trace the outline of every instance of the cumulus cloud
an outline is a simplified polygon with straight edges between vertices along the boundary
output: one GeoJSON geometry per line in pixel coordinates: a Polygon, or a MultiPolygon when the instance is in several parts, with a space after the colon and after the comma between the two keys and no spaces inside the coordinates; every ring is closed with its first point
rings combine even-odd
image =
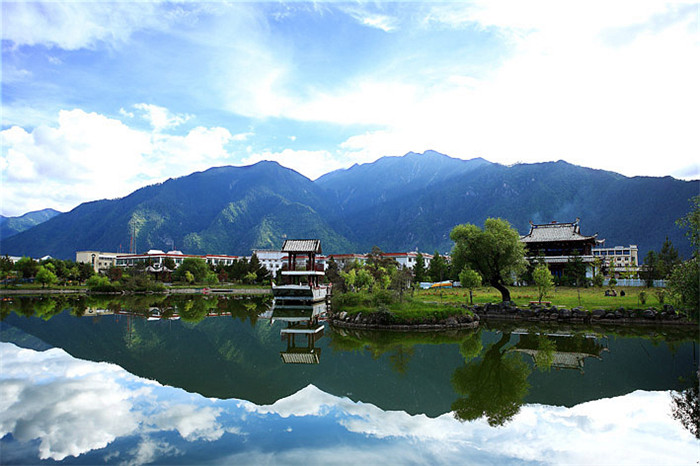
{"type": "Polygon", "coordinates": [[[169,177],[186,175],[192,172],[228,162],[230,155],[225,146],[235,139],[228,130],[220,127],[196,127],[180,134],[162,133],[166,129],[183,124],[189,117],[173,114],[161,107],[141,105],[136,108],[145,111],[153,126],[152,132],[135,129],[118,120],[100,114],[79,109],[60,111],[55,125],[42,124],[29,131],[19,126],[14,126],[2,131],[3,145],[1,162],[3,187],[3,210],[5,214],[16,215],[32,210],[51,207],[66,211],[83,202],[96,199],[124,196],[147,183],[159,182],[169,177]],[[53,205],[46,205],[48,199],[52,199],[53,205]]]}
{"type": "Polygon", "coordinates": [[[142,111],[144,117],[151,125],[155,131],[159,132],[168,129],[174,128],[184,123],[193,117],[191,115],[181,114],[173,114],[166,108],[152,104],[140,103],[133,106],[136,109],[142,111]]]}

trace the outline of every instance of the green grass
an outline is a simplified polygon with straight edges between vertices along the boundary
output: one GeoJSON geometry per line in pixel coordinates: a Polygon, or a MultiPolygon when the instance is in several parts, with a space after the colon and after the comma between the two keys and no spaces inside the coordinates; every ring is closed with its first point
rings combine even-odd
{"type": "MultiPolygon", "coordinates": [[[[586,310],[601,309],[617,309],[621,307],[629,309],[654,307],[658,308],[662,306],[657,298],[655,288],[629,287],[616,287],[617,297],[605,297],[605,288],[582,288],[558,287],[541,300],[550,302],[554,305],[569,308],[580,306],[586,310]],[[641,291],[646,291],[646,304],[642,305],[638,297],[641,291]],[[625,296],[620,296],[620,291],[625,291],[625,296]]],[[[427,302],[469,304],[469,291],[461,288],[440,290],[421,290],[416,292],[415,299],[427,302]]],[[[510,287],[511,298],[519,307],[527,307],[531,301],[538,301],[537,289],[533,287],[510,287]]],[[[501,294],[493,288],[483,287],[474,291],[473,296],[474,304],[487,303],[497,303],[501,301],[501,294]]]]}
{"type": "Polygon", "coordinates": [[[412,323],[421,322],[426,323],[439,321],[452,316],[458,316],[466,314],[472,314],[472,312],[457,305],[457,301],[440,303],[432,302],[414,298],[404,294],[403,302],[396,300],[392,293],[387,291],[376,293],[363,292],[342,294],[334,296],[333,307],[337,313],[343,311],[349,314],[381,312],[387,312],[391,314],[393,323],[412,323]]]}

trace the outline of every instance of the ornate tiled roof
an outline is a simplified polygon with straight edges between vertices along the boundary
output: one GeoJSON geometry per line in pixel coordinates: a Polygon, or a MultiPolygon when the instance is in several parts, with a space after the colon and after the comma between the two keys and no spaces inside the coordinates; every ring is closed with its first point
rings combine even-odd
{"type": "Polygon", "coordinates": [[[558,241],[570,241],[595,240],[598,234],[591,236],[587,236],[580,234],[579,222],[572,223],[531,224],[531,226],[529,234],[521,237],[521,241],[527,243],[551,242],[558,241]]]}
{"type": "Polygon", "coordinates": [[[316,240],[285,240],[285,241],[282,247],[282,252],[291,253],[315,253],[319,254],[322,253],[320,240],[314,239],[316,240]]]}

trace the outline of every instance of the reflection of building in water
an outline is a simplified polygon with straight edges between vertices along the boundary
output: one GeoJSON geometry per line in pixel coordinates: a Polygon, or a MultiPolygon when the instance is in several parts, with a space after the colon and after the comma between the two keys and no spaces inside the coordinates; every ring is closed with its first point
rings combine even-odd
{"type": "Polygon", "coordinates": [[[551,367],[559,369],[576,369],[583,373],[584,360],[590,357],[601,360],[603,352],[609,351],[607,344],[601,344],[595,334],[583,334],[559,333],[555,332],[531,333],[524,329],[517,329],[511,333],[519,336],[519,342],[510,350],[529,355],[537,365],[539,356],[543,356],[549,351],[551,355],[551,367]]]}
{"type": "Polygon", "coordinates": [[[280,331],[282,339],[287,341],[287,350],[279,352],[283,363],[304,364],[318,364],[320,360],[321,348],[316,348],[315,344],[324,334],[324,325],[318,320],[326,311],[326,303],[304,304],[289,304],[276,302],[273,306],[271,322],[280,321],[286,322],[287,326],[280,331]]]}
{"type": "Polygon", "coordinates": [[[92,316],[113,315],[114,311],[107,309],[102,309],[93,307],[89,307],[85,309],[84,316],[92,316]]]}

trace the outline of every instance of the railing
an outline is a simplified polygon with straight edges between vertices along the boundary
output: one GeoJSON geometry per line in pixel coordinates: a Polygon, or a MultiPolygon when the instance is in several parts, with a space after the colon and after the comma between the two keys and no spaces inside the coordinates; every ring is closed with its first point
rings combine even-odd
{"type": "MultiPolygon", "coordinates": [[[[646,287],[646,280],[640,279],[617,279],[616,286],[627,287],[646,287]]],[[[666,280],[653,280],[653,287],[666,288],[666,280]]],[[[609,286],[609,279],[605,279],[602,284],[605,286],[609,286]]]]}

